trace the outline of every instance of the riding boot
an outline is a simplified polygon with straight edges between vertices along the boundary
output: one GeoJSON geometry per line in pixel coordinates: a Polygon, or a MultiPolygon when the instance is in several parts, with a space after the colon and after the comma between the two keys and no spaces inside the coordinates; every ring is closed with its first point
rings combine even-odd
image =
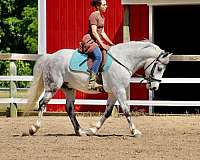
{"type": "Polygon", "coordinates": [[[89,79],[88,88],[90,90],[97,90],[103,87],[102,85],[97,83],[96,80],[96,74],[94,72],[90,71],[89,79]]]}

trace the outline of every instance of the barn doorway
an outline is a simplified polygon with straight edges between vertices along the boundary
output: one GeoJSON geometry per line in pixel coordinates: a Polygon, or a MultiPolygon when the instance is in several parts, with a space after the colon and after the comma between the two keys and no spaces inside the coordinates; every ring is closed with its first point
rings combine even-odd
{"type": "MultiPolygon", "coordinates": [[[[153,26],[154,34],[153,32],[154,42],[163,49],[167,51],[172,52],[177,55],[196,55],[200,54],[200,24],[198,19],[200,16],[200,5],[184,5],[176,6],[171,5],[167,6],[153,6],[153,26]]],[[[154,100],[200,100],[200,95],[196,94],[200,91],[200,84],[161,84],[159,90],[155,92],[154,100]]],[[[172,78],[200,78],[200,62],[170,62],[165,73],[163,77],[172,78]]],[[[166,113],[200,113],[200,107],[168,107],[155,107],[153,112],[166,113]]]]}

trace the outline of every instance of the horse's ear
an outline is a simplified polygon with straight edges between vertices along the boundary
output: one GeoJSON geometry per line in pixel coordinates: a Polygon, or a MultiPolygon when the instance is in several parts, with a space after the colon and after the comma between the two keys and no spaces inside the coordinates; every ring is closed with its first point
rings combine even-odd
{"type": "Polygon", "coordinates": [[[169,57],[174,53],[166,52],[164,52],[163,56],[162,57],[162,58],[169,57]]]}
{"type": "Polygon", "coordinates": [[[174,53],[168,52],[166,53],[168,54],[167,57],[169,57],[174,53]]]}

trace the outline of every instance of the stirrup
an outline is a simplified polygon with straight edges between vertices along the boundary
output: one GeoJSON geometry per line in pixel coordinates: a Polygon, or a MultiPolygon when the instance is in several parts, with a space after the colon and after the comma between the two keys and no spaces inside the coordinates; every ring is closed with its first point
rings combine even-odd
{"type": "Polygon", "coordinates": [[[90,81],[88,85],[88,90],[95,90],[100,91],[98,90],[102,89],[103,86],[100,84],[96,83],[96,81],[90,81]]]}

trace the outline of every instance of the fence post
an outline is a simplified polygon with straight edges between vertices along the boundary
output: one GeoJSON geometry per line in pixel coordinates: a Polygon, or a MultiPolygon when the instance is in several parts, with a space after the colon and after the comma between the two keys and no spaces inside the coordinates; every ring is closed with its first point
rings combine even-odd
{"type": "MultiPolygon", "coordinates": [[[[10,98],[15,98],[16,96],[17,90],[15,82],[11,79],[10,84],[10,98]]],[[[16,103],[10,103],[10,117],[17,117],[17,107],[16,103]]],[[[17,70],[16,65],[14,61],[11,61],[10,64],[10,76],[16,76],[17,74],[17,70]]]]}

